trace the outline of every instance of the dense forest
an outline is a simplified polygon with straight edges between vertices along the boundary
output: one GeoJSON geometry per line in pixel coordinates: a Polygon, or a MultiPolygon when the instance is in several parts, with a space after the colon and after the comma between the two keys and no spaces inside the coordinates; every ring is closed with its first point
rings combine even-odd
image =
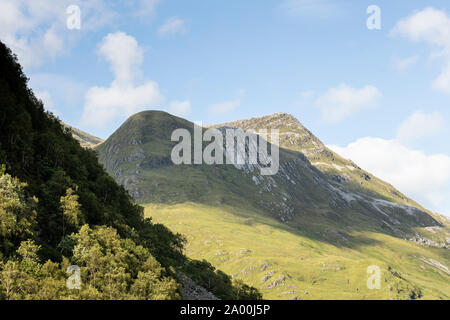
{"type": "Polygon", "coordinates": [[[42,102],[38,100],[28,86],[28,80],[10,49],[0,42],[0,299],[181,299],[182,280],[185,275],[221,299],[258,299],[262,297],[257,290],[231,278],[205,261],[190,260],[183,253],[185,240],[181,235],[173,233],[161,224],[156,224],[144,217],[142,208],[134,203],[123,187],[118,185],[99,164],[95,152],[81,147],[55,116],[45,111],[42,102]],[[66,269],[71,265],[79,266],[82,280],[80,289],[70,289],[65,285],[69,275],[66,269]]]}

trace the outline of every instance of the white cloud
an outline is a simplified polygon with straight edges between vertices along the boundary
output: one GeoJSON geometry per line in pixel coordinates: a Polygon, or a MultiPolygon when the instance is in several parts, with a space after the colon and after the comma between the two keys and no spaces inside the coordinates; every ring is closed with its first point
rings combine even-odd
{"type": "Polygon", "coordinates": [[[189,100],[185,100],[187,101],[174,101],[170,102],[168,110],[169,110],[169,112],[177,116],[181,116],[180,117],[190,114],[191,110],[191,104],[189,100]]]}
{"type": "Polygon", "coordinates": [[[63,48],[61,37],[56,27],[63,17],[65,8],[61,2],[56,2],[48,0],[42,0],[38,6],[36,1],[14,0],[2,0],[0,3],[0,39],[7,45],[17,54],[22,65],[26,68],[39,65],[45,57],[52,57],[61,52],[63,48]],[[54,2],[53,6],[49,5],[54,2]],[[43,26],[43,30],[39,29],[43,26]]]}
{"type": "Polygon", "coordinates": [[[398,71],[404,71],[406,70],[415,64],[419,60],[419,56],[415,55],[417,56],[413,56],[404,58],[394,57],[392,63],[393,61],[393,67],[398,71]]]}
{"type": "Polygon", "coordinates": [[[164,98],[157,83],[153,81],[148,81],[139,85],[135,84],[136,76],[140,72],[139,68],[143,60],[142,53],[142,49],[134,38],[122,32],[117,32],[112,34],[108,34],[101,43],[98,52],[102,56],[111,64],[111,68],[115,76],[114,80],[109,87],[93,87],[88,90],[85,96],[84,110],[80,121],[82,125],[91,128],[100,129],[105,127],[115,121],[123,119],[137,112],[157,106],[163,102],[164,98]]]}
{"type": "Polygon", "coordinates": [[[132,84],[136,75],[139,71],[139,68],[143,61],[143,50],[139,45],[137,41],[134,37],[128,35],[123,32],[117,32],[115,33],[111,33],[104,37],[98,49],[98,54],[106,59],[110,64],[115,77],[115,83],[123,85],[132,84]]]}
{"type": "Polygon", "coordinates": [[[380,92],[376,87],[369,85],[359,89],[345,84],[342,84],[336,88],[332,88],[317,98],[315,104],[321,111],[323,117],[327,122],[336,123],[362,110],[370,108],[375,106],[377,101],[381,96],[380,92]]]}
{"type": "Polygon", "coordinates": [[[43,38],[43,42],[45,47],[49,52],[49,55],[53,56],[62,51],[63,49],[63,41],[59,35],[58,35],[54,29],[51,29],[47,30],[43,38]]]}
{"type": "Polygon", "coordinates": [[[440,47],[443,46],[447,47],[449,45],[450,27],[450,19],[444,11],[429,7],[421,11],[416,12],[410,16],[399,21],[390,33],[396,35],[400,35],[408,38],[414,41],[425,41],[440,47]]]}
{"type": "Polygon", "coordinates": [[[141,0],[137,1],[139,2],[138,10],[136,12],[137,15],[144,16],[148,16],[153,15],[155,14],[157,5],[160,3],[160,0],[141,0]]]}
{"type": "Polygon", "coordinates": [[[434,80],[433,84],[434,88],[435,88],[443,92],[450,94],[450,60],[445,66],[442,71],[440,75],[434,80]]]}
{"type": "Polygon", "coordinates": [[[81,124],[90,128],[103,129],[108,125],[119,119],[123,119],[132,115],[138,112],[156,107],[164,101],[164,97],[160,92],[157,82],[150,81],[142,85],[134,87],[132,86],[121,86],[116,83],[107,88],[103,87],[93,87],[88,90],[85,97],[85,102],[83,114],[81,120],[81,124]]]}
{"type": "Polygon", "coordinates": [[[117,21],[120,15],[125,18],[136,14],[143,15],[153,15],[159,0],[142,0],[135,2],[121,0],[121,9],[126,8],[120,14],[116,11],[118,6],[116,2],[103,0],[0,0],[0,39],[17,55],[22,66],[27,69],[40,66],[46,59],[55,57],[65,52],[75,40],[81,38],[81,33],[99,28],[117,21]],[[76,31],[67,29],[66,21],[68,17],[66,10],[69,5],[78,5],[81,10],[81,29],[76,31]]]}
{"type": "Polygon", "coordinates": [[[433,87],[438,90],[448,93],[450,93],[450,18],[445,11],[432,8],[427,8],[413,14],[410,16],[399,21],[391,31],[391,35],[398,36],[402,36],[412,41],[419,42],[425,42],[429,44],[437,50],[432,53],[432,57],[441,57],[443,62],[441,73],[433,82],[433,87]]]}
{"type": "Polygon", "coordinates": [[[417,111],[411,115],[408,119],[401,123],[397,130],[396,139],[403,142],[407,142],[412,141],[417,139],[435,134],[441,130],[444,124],[444,120],[441,114],[436,111],[432,113],[427,114],[422,111],[417,111]]]}
{"type": "Polygon", "coordinates": [[[171,17],[165,21],[163,25],[162,25],[158,28],[157,33],[160,37],[163,37],[177,34],[181,34],[186,33],[187,29],[185,25],[185,21],[177,17],[171,17]]]}
{"type": "Polygon", "coordinates": [[[321,16],[326,17],[335,14],[340,11],[340,7],[335,1],[329,0],[284,0],[281,6],[290,14],[296,16],[321,16]]]}
{"type": "Polygon", "coordinates": [[[435,210],[447,211],[443,213],[450,213],[450,208],[442,208],[441,206],[450,192],[450,157],[442,154],[426,154],[422,151],[409,149],[398,141],[369,137],[359,139],[345,147],[334,146],[330,146],[331,149],[341,155],[352,160],[364,169],[372,173],[376,176],[390,183],[399,190],[426,207],[430,207],[435,210]]]}

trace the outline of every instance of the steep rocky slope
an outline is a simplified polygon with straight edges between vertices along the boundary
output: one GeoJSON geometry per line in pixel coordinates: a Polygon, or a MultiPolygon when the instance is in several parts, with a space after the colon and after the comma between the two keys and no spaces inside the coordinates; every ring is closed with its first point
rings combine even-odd
{"type": "MultiPolygon", "coordinates": [[[[441,247],[450,247],[448,220],[445,216],[430,212],[397,190],[393,186],[369,173],[350,160],[343,158],[328,148],[293,116],[285,113],[278,113],[264,117],[253,118],[208,126],[218,128],[231,127],[258,131],[265,128],[278,129],[280,133],[280,147],[289,150],[297,151],[305,155],[311,165],[325,175],[327,181],[321,182],[337,196],[331,206],[336,207],[343,206],[361,213],[369,211],[369,215],[378,219],[382,224],[382,228],[390,229],[394,235],[408,237],[401,230],[405,225],[427,227],[421,231],[438,241],[434,241],[417,233],[411,239],[419,242],[432,244],[441,247]],[[435,232],[426,232],[431,230],[435,232]]],[[[281,172],[285,170],[286,163],[283,164],[281,172]]]]}

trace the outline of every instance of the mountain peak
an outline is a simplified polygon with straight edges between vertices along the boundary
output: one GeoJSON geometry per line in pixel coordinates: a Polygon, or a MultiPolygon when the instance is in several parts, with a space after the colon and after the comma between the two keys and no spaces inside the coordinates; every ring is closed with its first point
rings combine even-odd
{"type": "Polygon", "coordinates": [[[306,156],[313,154],[322,153],[327,150],[324,144],[304,126],[303,126],[299,120],[292,115],[284,112],[276,113],[264,116],[245,119],[231,122],[208,126],[216,128],[225,127],[233,127],[245,130],[253,130],[258,131],[262,129],[278,129],[280,136],[280,146],[284,148],[303,152],[306,156]]]}
{"type": "Polygon", "coordinates": [[[288,113],[282,112],[278,112],[266,116],[260,117],[262,118],[266,117],[268,118],[279,119],[279,118],[292,120],[294,121],[298,121],[293,115],[288,113]]]}
{"type": "Polygon", "coordinates": [[[208,127],[235,127],[245,129],[258,129],[262,128],[273,129],[280,129],[284,126],[298,126],[304,128],[302,124],[292,115],[284,112],[279,112],[272,114],[268,115],[259,117],[255,117],[239,120],[234,121],[220,124],[209,125],[208,127]]]}

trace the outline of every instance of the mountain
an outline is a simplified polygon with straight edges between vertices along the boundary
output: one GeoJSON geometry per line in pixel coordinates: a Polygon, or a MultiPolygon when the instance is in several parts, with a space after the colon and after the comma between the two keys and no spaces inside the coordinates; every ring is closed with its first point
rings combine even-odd
{"type": "Polygon", "coordinates": [[[332,221],[344,228],[349,225],[372,228],[401,237],[410,236],[413,227],[441,226],[440,222],[423,208],[388,184],[334,153],[290,115],[281,113],[264,117],[211,126],[217,128],[240,128],[245,130],[278,129],[280,133],[280,168],[275,176],[263,176],[255,166],[248,164],[242,166],[222,165],[187,165],[175,166],[170,159],[171,150],[176,143],[170,140],[172,130],[183,128],[193,132],[193,124],[187,121],[159,111],[146,111],[131,117],[107,140],[97,148],[99,159],[110,175],[126,188],[139,203],[176,203],[188,201],[215,204],[232,204],[236,201],[244,201],[281,221],[307,225],[309,230],[315,225],[332,221]]]}
{"type": "Polygon", "coordinates": [[[148,216],[187,236],[187,252],[191,257],[204,258],[236,277],[259,288],[265,297],[281,299],[298,298],[449,298],[449,225],[446,219],[425,209],[388,184],[331,151],[293,116],[283,113],[210,126],[222,130],[229,128],[253,129],[278,129],[280,133],[280,165],[278,173],[273,176],[260,175],[259,167],[249,163],[242,165],[173,165],[170,156],[175,143],[170,140],[173,130],[183,128],[193,133],[193,123],[160,111],[145,111],[132,116],[103,143],[96,148],[100,161],[112,177],[126,188],[137,202],[144,205],[148,216]],[[384,273],[386,284],[383,290],[370,290],[365,286],[367,265],[378,264],[384,273]]]}
{"type": "Polygon", "coordinates": [[[17,61],[16,56],[0,41],[0,300],[41,299],[45,300],[62,299],[177,299],[184,298],[257,299],[261,297],[257,290],[231,278],[207,262],[188,258],[183,254],[185,238],[172,232],[167,228],[144,217],[144,209],[134,203],[127,192],[110,177],[99,163],[95,151],[79,146],[80,139],[93,143],[98,140],[78,130],[64,128],[59,119],[44,111],[44,106],[28,86],[28,80],[17,61]],[[73,134],[79,135],[79,140],[73,139],[73,134]]]}
{"type": "Polygon", "coordinates": [[[62,122],[60,123],[71,132],[73,138],[79,142],[82,147],[89,148],[91,149],[103,142],[104,140],[100,138],[91,135],[83,131],[70,126],[62,122]]]}

